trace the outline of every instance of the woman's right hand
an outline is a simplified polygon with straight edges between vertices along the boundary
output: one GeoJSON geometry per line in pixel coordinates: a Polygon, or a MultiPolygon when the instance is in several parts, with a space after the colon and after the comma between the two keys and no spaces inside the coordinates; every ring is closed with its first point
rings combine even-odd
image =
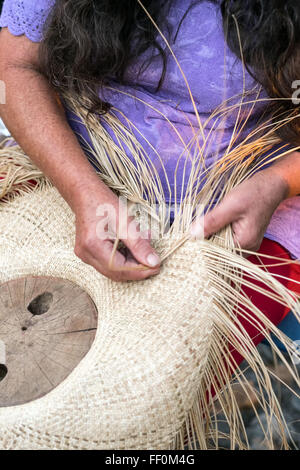
{"type": "Polygon", "coordinates": [[[141,233],[137,224],[132,217],[128,217],[126,209],[121,203],[116,195],[107,187],[103,191],[103,184],[98,188],[81,190],[80,202],[74,208],[76,219],[76,233],[75,254],[84,262],[92,266],[98,271],[107,277],[115,281],[140,280],[145,279],[158,273],[160,268],[160,259],[151,246],[149,236],[141,233]],[[120,237],[129,252],[123,254],[117,250],[112,257],[112,253],[116,236],[116,232],[122,235],[120,237]],[[108,232],[108,223],[110,227],[108,232]],[[119,211],[119,203],[121,208],[119,211]]]}
{"type": "MultiPolygon", "coordinates": [[[[6,85],[6,105],[0,105],[1,116],[7,127],[26,153],[52,182],[72,209],[76,217],[76,241],[75,252],[77,256],[109,278],[119,281],[144,279],[159,272],[159,258],[153,258],[153,266],[147,257],[155,254],[149,240],[143,238],[141,233],[138,237],[130,234],[122,239],[130,252],[130,256],[125,256],[119,252],[114,253],[112,268],[110,261],[113,248],[113,240],[108,237],[99,237],[99,217],[96,210],[104,204],[109,204],[117,209],[119,200],[99,178],[86,157],[66,119],[65,112],[58,103],[56,94],[49,84],[49,80],[40,73],[39,60],[39,44],[30,41],[25,35],[17,37],[11,34],[7,28],[3,28],[0,33],[0,78],[6,85]]],[[[129,219],[124,225],[132,224],[129,219]]],[[[117,231],[119,222],[117,219],[117,231]]]]}

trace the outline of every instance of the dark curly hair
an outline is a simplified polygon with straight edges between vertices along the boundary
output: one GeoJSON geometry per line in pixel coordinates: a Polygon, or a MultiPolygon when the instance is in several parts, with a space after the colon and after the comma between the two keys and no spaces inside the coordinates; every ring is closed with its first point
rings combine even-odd
{"type": "Polygon", "coordinates": [[[282,139],[299,146],[300,140],[300,131],[299,106],[295,106],[292,100],[292,95],[295,90],[292,87],[293,82],[300,79],[300,0],[224,0],[221,6],[223,18],[225,36],[230,47],[240,59],[242,57],[249,72],[265,89],[270,97],[277,99],[270,107],[270,111],[275,115],[279,115],[283,118],[289,116],[295,116],[288,124],[282,127],[278,133],[282,139]]]}
{"type": "MultiPolygon", "coordinates": [[[[51,84],[60,93],[67,91],[77,97],[83,96],[88,98],[93,105],[91,111],[105,113],[109,108],[110,104],[100,101],[98,91],[111,77],[122,83],[127,66],[148,49],[152,47],[152,54],[148,60],[149,64],[155,54],[159,54],[163,63],[163,70],[157,89],[161,86],[166,70],[166,54],[157,40],[157,30],[147,16],[137,0],[57,0],[46,25],[44,37],[40,49],[40,60],[42,72],[48,77],[51,84]]],[[[154,20],[160,23],[170,4],[170,0],[143,0],[143,4],[154,20]]],[[[147,63],[143,63],[142,69],[147,68],[147,63]]]]}
{"type": "MultiPolygon", "coordinates": [[[[162,59],[162,74],[156,89],[159,89],[164,79],[166,69],[167,53],[157,40],[158,34],[156,29],[137,0],[57,0],[45,29],[45,34],[40,49],[41,70],[48,78],[52,86],[60,93],[67,91],[78,97],[88,97],[92,105],[89,110],[104,113],[109,109],[109,104],[100,100],[98,90],[112,77],[123,84],[126,70],[129,64],[147,50],[151,50],[149,62],[158,54],[162,59]]],[[[292,83],[300,77],[300,0],[210,0],[220,6],[223,18],[224,33],[229,46],[239,58],[243,58],[247,68],[257,81],[263,85],[270,97],[279,99],[273,106],[272,110],[274,114],[281,112],[298,114],[298,108],[292,102],[292,83]]],[[[158,25],[168,27],[167,21],[168,11],[173,0],[142,0],[143,5],[158,25]]],[[[300,120],[296,118],[280,130],[280,137],[284,140],[300,145],[300,120]]],[[[194,0],[190,8],[204,0],[194,0]]],[[[147,67],[147,63],[143,63],[142,68],[147,67]]]]}

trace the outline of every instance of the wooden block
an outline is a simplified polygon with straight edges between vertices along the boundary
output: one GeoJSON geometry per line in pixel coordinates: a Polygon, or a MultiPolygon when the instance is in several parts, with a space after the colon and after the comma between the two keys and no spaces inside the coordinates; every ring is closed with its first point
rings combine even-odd
{"type": "Polygon", "coordinates": [[[34,400],[46,394],[64,380],[78,364],[90,349],[96,333],[97,323],[97,313],[94,303],[85,291],[75,284],[69,281],[57,278],[43,277],[28,277],[20,279],[16,279],[0,285],[0,406],[9,406],[21,404],[34,400]]]}

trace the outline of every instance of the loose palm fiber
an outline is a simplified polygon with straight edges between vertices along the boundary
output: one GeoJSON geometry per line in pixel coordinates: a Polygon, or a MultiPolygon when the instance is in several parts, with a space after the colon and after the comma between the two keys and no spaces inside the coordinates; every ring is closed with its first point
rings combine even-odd
{"type": "MultiPolygon", "coordinates": [[[[161,273],[154,278],[138,282],[116,283],[107,279],[77,258],[73,252],[75,232],[74,216],[62,198],[18,146],[1,150],[3,166],[9,177],[2,179],[3,196],[0,212],[0,270],[1,282],[29,275],[43,275],[65,278],[81,286],[92,298],[98,310],[98,330],[93,346],[87,355],[65,381],[44,397],[27,404],[0,409],[0,447],[20,449],[142,449],[197,448],[218,448],[218,441],[224,435],[217,430],[217,409],[223,411],[230,427],[229,439],[232,447],[247,448],[247,438],[232,386],[230,348],[234,347],[242,353],[256,374],[260,389],[257,398],[267,417],[266,437],[269,447],[273,448],[272,435],[268,427],[275,418],[282,437],[283,447],[287,448],[287,427],[271,383],[271,376],[250,339],[236,319],[237,312],[249,318],[248,309],[255,315],[252,320],[267,337],[298,383],[297,371],[285,359],[270,338],[271,331],[285,342],[289,353],[293,353],[292,345],[258,310],[241,290],[242,275],[247,273],[247,285],[253,279],[260,280],[273,291],[265,293],[290,308],[299,317],[297,297],[267,272],[243,258],[234,244],[230,226],[209,240],[191,241],[187,235],[187,220],[184,203],[169,231],[164,233],[166,220],[161,216],[155,219],[161,237],[153,243],[164,259],[161,273]],[[209,393],[212,387],[218,390],[217,397],[211,400],[209,393]],[[35,180],[35,187],[27,180],[35,180]]],[[[109,161],[103,153],[97,155],[102,171],[100,175],[115,191],[141,203],[140,194],[134,194],[135,181],[122,180],[126,160],[122,152],[111,152],[109,161]],[[112,159],[119,164],[109,171],[112,159]]],[[[241,148],[230,153],[235,165],[227,186],[234,186],[252,170],[244,163],[238,164],[236,152],[242,152],[241,148]]],[[[110,152],[109,139],[98,122],[86,118],[93,140],[110,152]]],[[[222,164],[209,170],[208,182],[223,177],[222,164]]],[[[243,372],[237,368],[234,380],[240,382],[247,392],[243,372]]],[[[106,118],[117,125],[113,110],[106,118]]],[[[209,188],[203,188],[204,199],[209,198],[209,188]]],[[[143,205],[149,214],[149,201],[145,200],[143,205]]],[[[118,122],[119,131],[128,131],[118,122]]],[[[227,168],[229,159],[225,157],[223,166],[227,168]]],[[[274,135],[267,138],[273,144],[274,135]]],[[[251,144],[255,150],[262,146],[251,144]]],[[[263,148],[268,145],[266,136],[263,148]]],[[[78,115],[84,112],[77,108],[78,115]]]]}
{"type": "MultiPolygon", "coordinates": [[[[208,240],[191,240],[188,233],[200,203],[209,208],[214,200],[221,201],[230,190],[257,171],[264,162],[264,155],[280,142],[275,131],[295,116],[281,116],[263,123],[238,144],[234,145],[247,120],[242,112],[243,105],[250,104],[243,97],[238,105],[225,102],[211,116],[226,120],[226,113],[239,111],[235,130],[227,150],[217,162],[209,168],[203,167],[209,142],[203,138],[205,126],[200,120],[192,142],[184,145],[187,152],[186,161],[192,162],[186,193],[181,195],[181,201],[170,228],[166,223],[170,215],[158,174],[132,131],[133,123],[123,124],[116,108],[102,118],[118,138],[119,145],[115,144],[97,117],[87,114],[85,104],[66,96],[67,103],[86,124],[94,148],[87,148],[98,164],[99,177],[116,192],[138,206],[143,215],[149,214],[159,236],[153,243],[163,260],[161,274],[146,281],[118,283],[109,280],[76,257],[73,250],[75,235],[74,215],[57,191],[17,145],[0,150],[0,228],[0,282],[28,275],[56,276],[75,282],[91,296],[98,310],[98,326],[95,340],[89,352],[71,374],[57,387],[44,397],[24,405],[0,409],[0,449],[149,449],[218,448],[220,439],[227,437],[232,448],[248,449],[248,443],[242,417],[234,393],[234,382],[239,382],[251,399],[244,372],[237,366],[232,377],[233,360],[230,351],[234,348],[242,354],[255,374],[258,384],[256,400],[266,414],[266,425],[260,422],[258,410],[253,406],[270,450],[274,447],[271,423],[277,422],[277,435],[282,436],[282,447],[287,448],[289,431],[271,382],[274,374],[268,370],[251,339],[236,317],[248,318],[268,339],[274,351],[282,360],[298,385],[300,380],[295,366],[278,350],[271,336],[271,332],[284,343],[290,356],[294,353],[293,344],[257,308],[243,291],[241,284],[251,286],[254,281],[261,281],[266,287],[262,292],[286,306],[300,319],[300,309],[297,296],[264,269],[249,262],[235,243],[230,225],[208,240]],[[219,429],[217,415],[222,411],[231,431],[226,437],[219,429]],[[130,148],[135,162],[127,157],[124,147],[130,148]],[[158,203],[160,211],[153,211],[153,203],[158,203]],[[212,388],[216,390],[216,397],[211,396],[212,388]]],[[[281,155],[273,158],[280,158],[287,153],[283,144],[281,155]]]]}

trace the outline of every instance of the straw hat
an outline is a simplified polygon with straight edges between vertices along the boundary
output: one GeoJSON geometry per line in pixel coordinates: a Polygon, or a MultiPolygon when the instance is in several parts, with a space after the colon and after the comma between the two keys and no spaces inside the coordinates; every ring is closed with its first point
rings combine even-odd
{"type": "MultiPolygon", "coordinates": [[[[278,401],[271,386],[269,373],[250,338],[239,323],[237,313],[247,314],[247,309],[260,320],[258,327],[269,339],[271,331],[283,340],[292,354],[291,345],[251,302],[240,288],[244,272],[250,285],[252,279],[261,280],[271,291],[265,295],[274,296],[299,315],[297,298],[268,273],[243,258],[235,247],[230,227],[210,240],[191,241],[186,235],[190,220],[185,208],[179,211],[169,232],[165,232],[165,213],[160,214],[158,231],[162,234],[154,245],[164,260],[160,275],[145,281],[118,283],[109,280],[76,257],[73,250],[75,230],[74,216],[66,203],[18,146],[1,150],[2,200],[0,207],[0,283],[29,275],[58,277],[72,281],[86,291],[95,303],[98,313],[97,334],[91,349],[69,376],[46,396],[20,406],[0,408],[0,449],[153,449],[217,447],[219,434],[214,430],[215,416],[218,410],[224,411],[231,430],[229,438],[233,446],[247,448],[242,421],[232,387],[230,347],[235,347],[247,360],[256,375],[263,394],[258,397],[269,419],[276,418],[282,425],[283,446],[287,446],[284,423],[278,401]],[[217,391],[216,400],[209,395],[213,387],[217,391]],[[172,237],[181,233],[180,243],[172,237]],[[34,189],[29,181],[37,181],[34,189]]],[[[129,182],[126,168],[130,163],[123,154],[113,150],[108,137],[95,121],[90,130],[104,181],[130,199],[141,202],[143,194],[135,193],[137,173],[129,182]],[[110,152],[108,161],[102,148],[110,152]]],[[[210,183],[220,176],[220,165],[211,170],[207,186],[199,193],[205,203],[214,195],[210,183]]],[[[235,164],[236,172],[227,183],[228,192],[250,170],[235,164]]],[[[254,156],[269,144],[273,144],[274,136],[267,141],[259,141],[252,147],[254,156]]],[[[144,180],[151,186],[153,179],[146,172],[146,165],[143,169],[144,180]]],[[[125,128],[117,127],[115,116],[108,116],[111,125],[123,132],[125,128]]],[[[246,384],[242,371],[237,369],[236,380],[246,384]]],[[[144,210],[149,211],[149,201],[144,200],[144,210]]],[[[297,381],[296,372],[285,362],[297,381]]],[[[158,195],[159,189],[145,193],[158,195]]],[[[235,159],[234,151],[229,158],[235,159]]]]}
{"type": "Polygon", "coordinates": [[[188,244],[181,248],[163,266],[162,274],[150,282],[128,283],[114,283],[80,261],[73,253],[74,226],[73,215],[54,187],[22,196],[1,208],[0,263],[1,282],[32,274],[59,277],[75,282],[91,296],[98,310],[98,329],[94,343],[88,354],[66,380],[46,396],[33,402],[20,406],[0,409],[0,448],[116,448],[120,449],[151,448],[167,448],[182,425],[187,411],[191,409],[197,388],[205,367],[212,329],[211,309],[212,294],[200,249],[199,256],[189,260],[188,270],[199,270],[203,276],[183,284],[183,274],[178,276],[178,266],[184,264],[189,254],[188,244]]]}

